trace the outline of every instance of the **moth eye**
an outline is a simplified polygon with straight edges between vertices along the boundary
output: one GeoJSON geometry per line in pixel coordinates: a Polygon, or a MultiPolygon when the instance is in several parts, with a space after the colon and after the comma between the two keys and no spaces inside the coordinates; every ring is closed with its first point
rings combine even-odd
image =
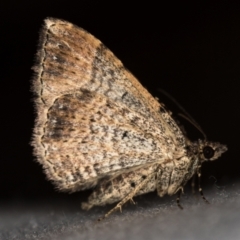
{"type": "Polygon", "coordinates": [[[213,157],[215,152],[213,148],[209,146],[205,146],[203,149],[203,153],[205,158],[208,159],[209,159],[213,157]]]}

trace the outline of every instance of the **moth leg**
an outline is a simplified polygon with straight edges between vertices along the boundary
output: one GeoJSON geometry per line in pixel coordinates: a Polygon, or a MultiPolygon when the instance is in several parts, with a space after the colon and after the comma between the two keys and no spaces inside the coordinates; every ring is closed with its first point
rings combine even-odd
{"type": "Polygon", "coordinates": [[[196,178],[196,174],[194,174],[191,181],[192,194],[195,194],[195,188],[196,178]]]}
{"type": "Polygon", "coordinates": [[[134,200],[133,199],[129,199],[129,200],[134,206],[136,204],[134,200]]]}
{"type": "Polygon", "coordinates": [[[181,194],[183,193],[183,188],[181,187],[178,192],[178,195],[176,201],[178,206],[182,211],[183,209],[183,208],[180,203],[181,194]]]}
{"type": "MultiPolygon", "coordinates": [[[[155,165],[151,165],[144,168],[137,169],[133,171],[124,173],[114,176],[110,179],[105,178],[100,180],[98,186],[93,190],[92,194],[88,197],[88,201],[82,203],[82,209],[88,210],[95,206],[105,206],[103,205],[119,202],[123,199],[139,185],[143,181],[147,178],[145,177],[152,175],[152,179],[149,180],[135,195],[141,195],[150,192],[154,191],[156,188],[155,180],[152,173],[156,173],[158,165],[156,163],[155,165]]],[[[130,202],[135,203],[131,197],[130,202]]]]}
{"type": "Polygon", "coordinates": [[[145,178],[141,183],[136,186],[134,190],[133,190],[128,194],[113,208],[102,217],[97,220],[99,221],[104,220],[106,218],[111,214],[117,210],[118,208],[122,213],[122,207],[126,202],[130,200],[131,201],[133,202],[133,199],[132,199],[143,186],[149,182],[147,181],[150,181],[154,173],[151,174],[145,178]]]}
{"type": "Polygon", "coordinates": [[[205,197],[203,193],[203,191],[201,187],[201,166],[200,164],[197,168],[198,183],[198,190],[202,198],[205,202],[209,204],[209,202],[205,197]]]}

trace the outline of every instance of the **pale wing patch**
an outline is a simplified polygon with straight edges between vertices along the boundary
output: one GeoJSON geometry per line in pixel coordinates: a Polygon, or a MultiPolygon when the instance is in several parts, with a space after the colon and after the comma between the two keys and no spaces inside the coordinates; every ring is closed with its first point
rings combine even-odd
{"type": "MultiPolygon", "coordinates": [[[[173,159],[174,151],[174,146],[172,138],[164,133],[164,129],[160,129],[151,118],[147,119],[142,117],[141,114],[134,112],[117,103],[112,102],[104,96],[84,90],[81,90],[72,94],[68,94],[58,98],[48,112],[48,120],[45,124],[44,129],[45,134],[42,136],[41,141],[45,153],[40,160],[45,166],[49,178],[53,180],[60,189],[72,191],[91,187],[96,184],[97,179],[111,176],[156,162],[160,163],[167,159],[173,159]]],[[[38,155],[42,154],[40,151],[38,155]]]]}

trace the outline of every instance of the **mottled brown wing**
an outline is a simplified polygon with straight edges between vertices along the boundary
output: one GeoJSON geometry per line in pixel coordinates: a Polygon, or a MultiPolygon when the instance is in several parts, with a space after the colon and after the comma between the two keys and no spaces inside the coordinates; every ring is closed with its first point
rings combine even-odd
{"type": "Polygon", "coordinates": [[[173,159],[176,148],[180,154],[185,154],[185,139],[175,122],[164,109],[130,73],[126,70],[122,64],[101,42],[85,31],[67,22],[55,19],[46,19],[42,32],[37,64],[34,68],[36,75],[33,85],[33,90],[36,94],[36,104],[37,116],[32,144],[38,160],[43,166],[49,179],[54,181],[58,189],[73,191],[89,188],[96,185],[99,179],[111,177],[117,174],[157,162],[173,159]]]}

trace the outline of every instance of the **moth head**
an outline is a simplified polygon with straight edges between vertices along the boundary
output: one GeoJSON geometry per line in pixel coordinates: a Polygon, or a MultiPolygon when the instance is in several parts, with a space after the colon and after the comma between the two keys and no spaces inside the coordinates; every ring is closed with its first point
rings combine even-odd
{"type": "Polygon", "coordinates": [[[206,140],[202,141],[203,140],[199,140],[198,144],[199,148],[199,156],[202,162],[210,160],[210,161],[218,159],[222,154],[223,153],[227,151],[227,146],[219,143],[217,142],[210,142],[206,140]]]}

